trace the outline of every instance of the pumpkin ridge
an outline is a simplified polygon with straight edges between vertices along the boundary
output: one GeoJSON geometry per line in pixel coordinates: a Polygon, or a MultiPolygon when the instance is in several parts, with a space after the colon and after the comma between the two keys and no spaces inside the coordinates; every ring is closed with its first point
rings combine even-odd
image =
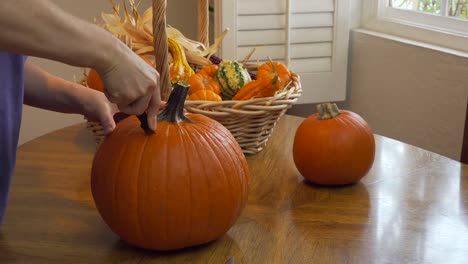
{"type": "MultiPolygon", "coordinates": [[[[204,233],[208,233],[210,230],[209,226],[212,226],[211,219],[213,218],[212,215],[212,206],[213,208],[211,201],[212,201],[212,197],[216,197],[212,195],[211,196],[210,179],[205,176],[205,180],[207,188],[210,192],[208,195],[208,204],[209,202],[208,211],[208,219],[209,219],[205,226],[205,230],[204,233]]],[[[200,153],[199,149],[192,138],[192,133],[187,133],[190,135],[187,137],[193,145],[195,151],[199,157],[203,157],[204,156],[200,153]]],[[[190,132],[196,132],[199,136],[200,134],[196,129],[194,125],[194,127],[190,127],[190,132]]],[[[202,171],[204,171],[205,167],[202,162],[202,171]]],[[[206,141],[205,137],[202,137],[204,142],[206,142],[206,141]]],[[[199,140],[198,140],[197,142],[203,142],[199,140]]],[[[189,132],[187,128],[186,127],[187,132],[189,132]]],[[[194,121],[199,123],[198,121],[194,121]]]]}
{"type": "MultiPolygon", "coordinates": [[[[339,130],[345,129],[347,127],[351,127],[356,128],[355,124],[346,119],[346,112],[345,112],[341,110],[338,115],[325,120],[329,120],[329,122],[335,122],[335,123],[339,130]]],[[[340,163],[336,164],[335,168],[338,172],[342,167],[350,166],[353,166],[354,162],[350,161],[349,157],[345,157],[337,156],[337,157],[333,157],[335,158],[335,162],[339,162],[340,163]],[[350,165],[346,163],[348,163],[349,161],[350,165]]],[[[339,141],[335,141],[337,149],[340,145],[338,144],[344,144],[348,145],[350,143],[342,139],[342,135],[339,139],[339,141]]],[[[337,155],[341,153],[338,151],[337,155]]],[[[331,145],[331,143],[328,144],[331,145]]]]}
{"type": "MultiPolygon", "coordinates": [[[[128,168],[122,168],[119,164],[119,171],[121,170],[127,172],[121,177],[125,180],[119,180],[120,185],[133,184],[135,180],[137,174],[138,175],[141,159],[142,158],[138,159],[135,152],[140,147],[134,147],[139,145],[140,138],[143,131],[138,128],[134,129],[130,129],[129,134],[127,138],[135,139],[126,144],[123,152],[126,153],[123,155],[128,156],[131,152],[131,156],[136,158],[132,163],[132,170],[128,172],[128,168]]],[[[135,224],[134,226],[130,226],[124,233],[125,234],[125,238],[131,241],[140,242],[142,237],[143,237],[142,232],[139,227],[139,223],[138,219],[135,219],[138,213],[137,207],[133,207],[135,208],[135,214],[130,217],[126,217],[127,219],[136,220],[130,222],[135,224]],[[130,235],[128,235],[128,230],[134,232],[130,235]]],[[[131,195],[130,189],[129,192],[124,192],[125,198],[129,201],[134,198],[138,196],[138,192],[135,192],[135,195],[131,195]]],[[[126,209],[118,208],[118,212],[126,211],[126,209]]],[[[119,193],[116,193],[118,200],[122,200],[122,197],[119,197],[119,193]]],[[[145,141],[149,138],[144,136],[143,136],[145,141]]],[[[138,206],[138,201],[137,199],[135,205],[138,206]]],[[[118,216],[118,219],[122,219],[122,218],[118,216]]],[[[128,123],[125,125],[130,126],[128,123]]],[[[139,155],[142,156],[143,152],[139,155]]],[[[118,186],[115,187],[119,190],[118,186]]],[[[136,185],[136,190],[138,187],[136,185]]],[[[126,163],[122,162],[124,164],[126,163]]]]}
{"type": "MultiPolygon", "coordinates": [[[[374,148],[373,155],[373,161],[375,158],[375,143],[372,129],[370,127],[364,119],[358,115],[350,112],[347,112],[349,118],[351,118],[354,122],[349,121],[351,124],[352,122],[355,127],[358,134],[359,132],[359,136],[364,136],[371,142],[373,142],[373,150],[374,148]],[[356,124],[358,123],[359,125],[356,124]]],[[[369,167],[367,171],[369,171],[371,167],[369,167]]]]}
{"type": "MultiPolygon", "coordinates": [[[[242,164],[242,161],[239,159],[234,160],[232,157],[237,157],[236,155],[232,155],[230,154],[234,154],[230,152],[234,149],[230,149],[226,148],[225,144],[221,144],[223,147],[224,152],[229,154],[230,155],[226,155],[230,158],[231,163],[227,162],[227,164],[232,164],[230,165],[234,166],[234,164],[242,164]]],[[[211,127],[206,124],[204,124],[206,128],[214,131],[218,133],[221,137],[226,138],[230,136],[230,133],[229,135],[227,134],[225,129],[222,129],[222,127],[211,127]]],[[[239,216],[240,212],[243,208],[242,204],[245,202],[242,200],[237,202],[240,202],[236,204],[236,210],[233,215],[239,216]]],[[[235,183],[239,186],[242,186],[240,177],[236,177],[237,183],[235,183]]],[[[233,186],[233,182],[228,180],[226,181],[230,183],[231,189],[233,186]]],[[[233,219],[232,222],[229,223],[229,226],[232,225],[234,221],[233,219]]],[[[232,201],[234,201],[235,200],[231,194],[231,197],[232,201]]],[[[234,190],[236,192],[241,191],[243,190],[234,190]]],[[[243,171],[244,177],[245,175],[245,171],[243,171]]],[[[240,175],[235,175],[238,176],[242,176],[240,175]]],[[[232,219],[232,215],[230,218],[232,219]]],[[[226,175],[225,173],[222,174],[226,175]]],[[[230,193],[232,194],[233,192],[230,193]]]]}
{"type": "MultiPolygon", "coordinates": [[[[190,245],[194,244],[191,238],[192,232],[192,203],[193,199],[192,182],[192,177],[191,173],[187,173],[188,175],[188,184],[189,188],[188,189],[190,202],[189,202],[187,207],[188,227],[187,240],[190,245]]],[[[185,163],[187,166],[188,171],[192,170],[191,169],[191,159],[189,158],[191,153],[187,153],[187,149],[186,144],[181,144],[182,146],[182,151],[185,155],[185,163]]],[[[179,124],[177,124],[178,129],[177,129],[179,137],[179,139],[182,143],[184,140],[184,134],[189,135],[187,129],[183,126],[179,124]]],[[[189,140],[193,145],[192,137],[188,136],[189,140]]]]}
{"type": "MultiPolygon", "coordinates": [[[[225,164],[230,164],[230,171],[237,171],[235,165],[242,165],[242,162],[238,159],[232,159],[233,154],[237,153],[232,153],[232,149],[227,148],[223,142],[227,138],[232,136],[231,134],[227,134],[223,127],[217,126],[211,126],[203,121],[203,126],[207,129],[211,130],[218,133],[220,137],[209,137],[207,141],[206,141],[215,155],[213,156],[217,157],[214,146],[218,148],[222,147],[222,154],[228,154],[227,157],[230,158],[230,162],[223,162],[218,160],[220,165],[225,164]],[[217,141],[223,144],[217,144],[216,146],[217,141]]],[[[230,190],[229,195],[229,199],[230,198],[228,202],[232,202],[236,200],[233,194],[238,193],[242,190],[237,189],[233,189],[234,186],[242,186],[241,179],[242,175],[236,175],[237,182],[234,184],[226,173],[226,170],[223,170],[223,174],[225,177],[225,182],[229,183],[230,190]]],[[[226,230],[236,221],[232,219],[239,217],[240,212],[243,208],[243,199],[237,203],[233,203],[232,206],[235,209],[229,217],[224,218],[227,220],[224,225],[222,230],[226,230]]],[[[197,130],[201,130],[203,127],[197,127],[197,130]]],[[[240,196],[244,197],[243,192],[240,196]]],[[[242,171],[242,174],[245,174],[245,171],[242,171]]]]}
{"type": "MultiPolygon", "coordinates": [[[[231,158],[233,170],[236,171],[235,164],[243,169],[239,173],[235,175],[236,177],[230,181],[232,187],[234,181],[237,187],[236,191],[243,199],[235,199],[235,196],[231,195],[232,199],[231,201],[235,201],[234,206],[235,210],[229,219],[231,219],[227,227],[232,226],[240,215],[244,207],[246,199],[248,196],[248,190],[241,188],[249,185],[243,185],[241,181],[245,181],[249,182],[247,175],[249,174],[245,170],[245,165],[239,157],[240,156],[245,157],[240,148],[237,149],[227,148],[224,144],[223,147],[226,153],[229,153],[229,158],[231,158]]],[[[229,132],[225,130],[218,126],[217,130],[222,133],[223,137],[230,136],[232,143],[237,144],[237,143],[233,138],[229,132]]]]}
{"type": "MultiPolygon", "coordinates": [[[[109,195],[113,197],[112,202],[114,204],[112,207],[112,213],[111,211],[112,218],[108,218],[104,219],[107,225],[113,230],[118,230],[119,224],[115,225],[114,221],[110,221],[110,219],[118,219],[119,212],[118,207],[119,209],[116,188],[117,190],[118,181],[117,181],[111,177],[109,178],[105,177],[104,180],[106,184],[112,185],[112,194],[109,195]]],[[[105,140],[102,145],[99,149],[95,156],[94,160],[103,159],[107,163],[111,157],[107,156],[103,156],[102,151],[104,145],[110,144],[105,140]]],[[[127,149],[127,145],[119,152],[120,154],[117,159],[118,165],[114,167],[114,173],[119,171],[121,167],[121,162],[126,153],[127,149]]],[[[109,137],[116,136],[120,133],[127,136],[131,135],[134,132],[130,130],[122,132],[119,125],[116,129],[109,137]]],[[[95,202],[98,209],[99,210],[98,202],[95,202]]],[[[104,166],[102,169],[105,170],[108,168],[104,166]]],[[[100,175],[102,173],[95,172],[100,175]]],[[[100,198],[98,199],[101,201],[103,200],[100,198]]],[[[112,145],[109,146],[113,147],[112,145]]],[[[107,173],[103,174],[106,175],[107,173]]]]}
{"type": "MultiPolygon", "coordinates": [[[[364,120],[356,115],[349,113],[348,115],[354,122],[349,121],[350,123],[354,123],[355,129],[356,129],[356,133],[359,138],[364,138],[372,142],[374,140],[369,137],[372,136],[373,138],[373,134],[372,131],[369,126],[368,126],[364,120]],[[369,129],[364,129],[366,127],[369,129]]],[[[362,173],[367,173],[372,166],[370,166],[367,170],[362,173]]],[[[359,147],[362,149],[362,146],[356,146],[359,147]]],[[[359,164],[360,166],[361,168],[361,164],[359,164]]]]}
{"type": "MultiPolygon", "coordinates": [[[[141,240],[146,244],[147,241],[145,233],[142,229],[141,219],[144,217],[140,217],[140,209],[139,204],[140,198],[139,200],[140,194],[139,190],[140,182],[143,180],[139,177],[133,177],[138,181],[136,185],[136,196],[137,194],[136,201],[136,216],[137,230],[139,230],[141,240]]],[[[140,175],[142,171],[142,161],[146,151],[147,144],[150,138],[151,137],[145,137],[145,141],[140,154],[139,164],[137,167],[137,175],[140,175]]],[[[146,174],[145,173],[143,178],[147,178],[146,174]]]]}
{"type": "Polygon", "coordinates": [[[279,79],[279,74],[274,62],[272,61],[270,57],[268,57],[268,59],[271,64],[274,75],[275,75],[271,82],[274,86],[275,85],[278,83],[279,79]]]}
{"type": "MultiPolygon", "coordinates": [[[[92,190],[97,188],[101,188],[98,186],[103,185],[102,183],[103,181],[105,186],[108,182],[106,177],[100,177],[96,179],[98,177],[92,177],[91,184],[91,188],[92,190]]],[[[93,197],[95,200],[95,204],[98,210],[98,211],[105,210],[107,210],[101,207],[99,202],[96,201],[101,199],[102,194],[97,194],[99,193],[92,192],[93,197]]],[[[102,175],[101,171],[106,171],[107,168],[103,166],[104,167],[99,167],[99,170],[92,171],[92,176],[93,174],[102,175]]],[[[93,165],[98,162],[97,161],[102,154],[101,153],[100,149],[98,149],[93,161],[93,165]]],[[[116,214],[115,210],[115,206],[112,206],[112,210],[110,213],[112,217],[109,218],[114,218],[116,214]]],[[[109,217],[105,217],[107,218],[104,218],[105,223],[112,229],[114,229],[114,226],[109,225],[109,220],[108,222],[109,217]]],[[[112,196],[114,196],[115,190],[115,183],[116,182],[112,181],[113,185],[112,192],[112,196]]],[[[117,159],[120,162],[123,158],[123,154],[121,151],[120,154],[117,159]]],[[[105,140],[102,145],[106,144],[105,140]]],[[[116,201],[114,197],[114,199],[112,202],[116,201]]],[[[114,131],[114,133],[116,132],[118,131],[114,131]]],[[[118,130],[118,128],[115,129],[118,130]]]]}
{"type": "MultiPolygon", "coordinates": [[[[117,196],[117,188],[118,182],[116,179],[112,179],[113,185],[113,194],[114,200],[113,200],[116,204],[116,205],[113,206],[114,212],[113,218],[116,219],[121,219],[118,217],[119,213],[119,206],[117,205],[118,202],[119,200],[117,196]]],[[[123,150],[120,152],[122,153],[121,156],[122,157],[119,162],[116,170],[116,172],[120,171],[120,169],[122,162],[121,162],[123,157],[126,156],[126,152],[128,151],[128,146],[126,143],[125,146],[123,150]]],[[[129,130],[127,134],[128,137],[130,135],[134,132],[130,130],[129,130]]]]}
{"type": "MultiPolygon", "coordinates": [[[[194,132],[195,132],[204,139],[203,141],[205,145],[206,148],[204,149],[209,149],[209,150],[214,158],[217,158],[217,153],[215,152],[215,148],[213,148],[213,146],[212,142],[210,142],[211,139],[212,138],[203,136],[205,134],[201,132],[200,133],[201,126],[200,128],[196,127],[198,128],[194,128],[194,132]]],[[[227,178],[224,168],[222,171],[223,177],[225,182],[227,182],[226,179],[227,178]]],[[[200,123],[207,128],[209,129],[213,129],[213,127],[211,127],[204,122],[200,123]]],[[[212,217],[211,216],[213,205],[211,205],[210,210],[210,222],[212,217]]],[[[217,195],[215,192],[213,196],[212,194],[212,197],[216,197],[217,195]]],[[[217,159],[219,165],[223,164],[217,159]]],[[[209,226],[213,226],[211,223],[209,226]]],[[[222,166],[218,166],[221,167],[222,169],[222,166]]]]}
{"type": "MultiPolygon", "coordinates": [[[[360,138],[363,134],[361,128],[362,122],[359,121],[353,118],[353,117],[350,113],[345,110],[341,110],[340,112],[343,117],[343,118],[338,119],[341,120],[345,125],[345,127],[352,127],[355,134],[354,133],[353,137],[356,137],[357,134],[360,138]]],[[[358,169],[360,165],[355,162],[350,161],[350,165],[353,170],[356,170],[357,167],[358,169]]],[[[353,142],[353,149],[359,149],[360,145],[353,142]]]]}
{"type": "MultiPolygon", "coordinates": [[[[242,160],[237,157],[239,157],[238,155],[244,156],[244,155],[240,149],[241,148],[237,149],[238,150],[226,148],[224,144],[223,146],[224,148],[228,153],[233,154],[231,151],[237,152],[236,155],[229,155],[229,157],[232,157],[237,158],[236,163],[242,166],[243,166],[244,170],[242,170],[242,175],[237,175],[240,177],[236,177],[237,182],[238,186],[244,186],[241,184],[242,180],[246,180],[249,184],[250,180],[248,176],[248,171],[245,170],[245,165],[242,160]],[[247,179],[241,179],[242,177],[247,179]]],[[[236,216],[239,216],[244,207],[246,200],[247,199],[241,199],[243,200],[239,200],[236,207],[237,209],[235,213],[236,216]]],[[[218,127],[217,130],[218,131],[225,137],[229,135],[231,135],[229,131],[221,128],[223,127],[218,127]]],[[[248,197],[248,184],[247,186],[247,190],[244,189],[238,190],[242,192],[242,194],[246,193],[246,195],[242,197],[248,197]]],[[[234,143],[238,143],[234,140],[233,144],[234,143]]],[[[234,222],[234,219],[231,224],[231,226],[234,222]]]]}
{"type": "MultiPolygon", "coordinates": [[[[167,169],[170,168],[169,162],[170,164],[170,159],[166,158],[165,167],[165,187],[164,189],[165,193],[164,197],[166,206],[166,208],[169,200],[168,198],[169,194],[168,188],[169,184],[169,180],[171,177],[170,173],[172,173],[167,169]]],[[[168,222],[169,220],[167,216],[164,216],[164,240],[166,244],[167,242],[169,237],[168,230],[169,224],[168,222]]],[[[164,144],[166,149],[165,154],[166,157],[169,157],[170,153],[170,149],[169,144],[164,144]]],[[[168,126],[168,128],[166,131],[166,137],[164,138],[169,138],[167,135],[171,134],[170,131],[171,126],[168,126]]]]}

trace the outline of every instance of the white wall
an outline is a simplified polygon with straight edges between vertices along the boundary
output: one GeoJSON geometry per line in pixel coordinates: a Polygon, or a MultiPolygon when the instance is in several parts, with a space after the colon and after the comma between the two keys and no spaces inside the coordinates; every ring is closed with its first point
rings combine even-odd
{"type": "Polygon", "coordinates": [[[375,133],[390,137],[446,156],[456,160],[460,159],[468,95],[468,57],[461,57],[417,46],[357,32],[353,32],[351,39],[350,68],[350,86],[348,91],[347,102],[348,108],[358,113],[369,122],[375,133]]]}
{"type": "MultiPolygon", "coordinates": [[[[24,106],[23,111],[23,120],[20,135],[20,145],[34,138],[54,130],[73,124],[84,121],[83,117],[79,115],[75,115],[61,114],[34,108],[28,106],[24,106]]],[[[196,38],[196,1],[178,0],[168,0],[167,23],[183,31],[187,37],[196,38]]],[[[53,0],[57,4],[74,15],[82,18],[93,23],[94,18],[100,18],[101,12],[110,12],[111,8],[108,0],[53,0]]],[[[74,80],[75,75],[79,81],[82,73],[82,69],[51,61],[35,58],[29,58],[48,71],[58,76],[68,80],[74,80]]],[[[141,9],[145,9],[151,5],[151,0],[142,0],[140,5],[141,9]]]]}

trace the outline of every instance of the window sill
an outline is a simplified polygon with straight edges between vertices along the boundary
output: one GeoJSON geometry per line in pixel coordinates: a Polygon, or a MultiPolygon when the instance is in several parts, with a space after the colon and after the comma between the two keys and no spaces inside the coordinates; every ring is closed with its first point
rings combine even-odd
{"type": "Polygon", "coordinates": [[[361,25],[360,29],[368,32],[372,32],[376,35],[394,40],[409,43],[420,46],[465,57],[468,52],[468,34],[465,29],[468,24],[466,21],[461,22],[459,21],[455,22],[446,20],[438,16],[423,14],[406,10],[397,10],[387,7],[388,0],[363,0],[362,8],[361,25]]]}
{"type": "Polygon", "coordinates": [[[367,26],[355,29],[353,31],[378,37],[394,41],[434,50],[461,57],[468,58],[468,37],[449,34],[442,32],[437,32],[430,30],[420,28],[414,29],[418,31],[422,30],[426,31],[423,38],[421,34],[414,33],[409,32],[399,31],[397,27],[392,30],[383,30],[377,24],[373,26],[367,26]]]}

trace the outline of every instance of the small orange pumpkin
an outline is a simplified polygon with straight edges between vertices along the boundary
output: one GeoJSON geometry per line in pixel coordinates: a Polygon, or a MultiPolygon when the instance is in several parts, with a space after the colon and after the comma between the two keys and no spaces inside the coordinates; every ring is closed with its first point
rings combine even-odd
{"type": "Polygon", "coordinates": [[[158,116],[158,125],[155,134],[146,134],[140,127],[140,122],[133,116],[121,121],[113,132],[105,139],[95,155],[92,168],[91,185],[92,194],[99,213],[111,229],[125,241],[143,248],[157,250],[172,250],[202,244],[217,239],[227,232],[240,215],[247,202],[249,187],[249,173],[247,161],[239,145],[227,128],[212,119],[200,114],[183,114],[183,106],[189,88],[177,84],[171,94],[166,107],[158,116]]]}
{"type": "Polygon", "coordinates": [[[318,113],[312,115],[303,121],[296,131],[293,147],[293,156],[295,164],[300,173],[308,180],[314,183],[322,185],[343,185],[355,183],[365,176],[373,164],[375,152],[375,145],[373,133],[365,120],[355,113],[344,110],[339,110],[336,104],[327,103],[317,105],[318,113]]]}
{"type": "Polygon", "coordinates": [[[197,100],[206,101],[222,101],[222,98],[212,90],[199,90],[189,96],[189,100],[190,100],[199,101],[197,100]]]}
{"type": "Polygon", "coordinates": [[[272,96],[277,90],[282,88],[290,82],[291,78],[291,74],[288,68],[283,64],[277,61],[270,61],[265,63],[260,66],[257,72],[257,79],[264,80],[271,86],[264,88],[269,91],[266,93],[271,94],[266,96],[272,96]]]}
{"type": "Polygon", "coordinates": [[[215,80],[215,76],[218,68],[218,66],[213,64],[214,65],[209,65],[204,67],[195,74],[190,77],[188,81],[190,85],[189,95],[193,94],[200,90],[212,90],[215,94],[219,95],[221,90],[220,84],[215,80]]]}
{"type": "Polygon", "coordinates": [[[87,86],[95,90],[102,92],[104,92],[104,86],[102,81],[99,75],[96,70],[92,69],[89,72],[86,80],[87,86]]]}

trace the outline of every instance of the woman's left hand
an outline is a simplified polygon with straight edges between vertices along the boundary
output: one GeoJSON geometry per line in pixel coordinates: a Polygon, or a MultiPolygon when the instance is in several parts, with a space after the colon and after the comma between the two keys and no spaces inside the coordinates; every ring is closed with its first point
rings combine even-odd
{"type": "MultiPolygon", "coordinates": [[[[103,128],[104,134],[107,135],[111,133],[116,127],[115,114],[119,113],[119,110],[116,104],[111,103],[103,93],[93,90],[89,89],[90,93],[90,97],[88,98],[82,103],[83,107],[83,115],[90,121],[95,121],[100,123],[103,128]]],[[[159,106],[159,110],[162,110],[166,105],[166,101],[161,101],[159,106]]]]}

